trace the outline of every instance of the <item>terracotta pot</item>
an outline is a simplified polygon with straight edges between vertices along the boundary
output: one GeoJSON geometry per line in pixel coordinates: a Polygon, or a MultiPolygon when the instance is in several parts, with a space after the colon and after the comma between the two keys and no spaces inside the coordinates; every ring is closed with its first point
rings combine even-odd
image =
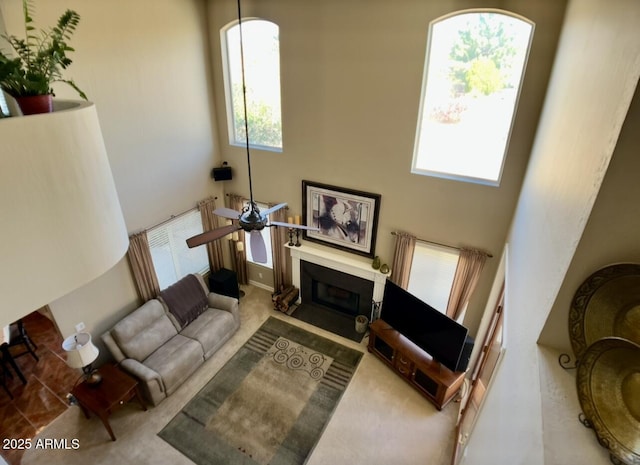
{"type": "Polygon", "coordinates": [[[20,97],[16,97],[16,100],[24,116],[25,115],[29,115],[45,113],[49,113],[53,111],[52,95],[48,94],[46,95],[26,96],[20,97]]]}

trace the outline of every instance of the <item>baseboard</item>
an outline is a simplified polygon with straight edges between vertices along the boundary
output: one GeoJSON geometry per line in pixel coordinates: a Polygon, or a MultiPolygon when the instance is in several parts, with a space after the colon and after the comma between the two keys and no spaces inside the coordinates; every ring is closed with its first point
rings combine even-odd
{"type": "Polygon", "coordinates": [[[257,282],[258,281],[249,280],[249,285],[253,285],[254,286],[268,291],[272,293],[274,292],[274,288],[263,283],[257,282]]]}

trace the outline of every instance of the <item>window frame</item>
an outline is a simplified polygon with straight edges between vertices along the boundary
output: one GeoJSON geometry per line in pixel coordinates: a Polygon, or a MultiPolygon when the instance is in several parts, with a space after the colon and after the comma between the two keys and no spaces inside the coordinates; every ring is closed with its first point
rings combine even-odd
{"type": "MultiPolygon", "coordinates": [[[[230,145],[238,147],[246,147],[246,141],[238,141],[235,136],[236,132],[235,118],[235,114],[233,106],[233,87],[230,70],[229,50],[227,38],[227,33],[232,29],[239,26],[240,22],[237,19],[223,26],[220,30],[221,56],[224,89],[228,140],[230,145]]],[[[249,137],[249,147],[255,149],[280,153],[283,152],[284,144],[283,140],[282,119],[282,88],[279,74],[278,78],[279,82],[280,116],[280,133],[281,143],[280,147],[258,144],[251,141],[251,137],[249,137]]],[[[278,38],[279,36],[280,26],[274,22],[269,20],[257,17],[242,17],[242,24],[244,25],[253,21],[260,21],[272,24],[278,29],[278,38]]],[[[278,69],[280,69],[280,54],[278,49],[278,69]]],[[[251,127],[249,127],[249,134],[251,134],[251,127]]],[[[246,46],[246,39],[244,43],[246,46]]]]}
{"type": "Polygon", "coordinates": [[[521,94],[532,46],[535,29],[535,23],[524,16],[505,10],[493,8],[473,8],[457,11],[438,17],[429,23],[424,66],[421,83],[421,91],[411,167],[411,174],[414,174],[495,187],[499,187],[501,182],[508,153],[514,126],[518,111],[521,94]],[[426,109],[427,88],[431,58],[434,28],[433,26],[454,17],[474,13],[491,13],[503,15],[520,20],[528,24],[531,28],[523,61],[522,70],[519,80],[511,118],[499,169],[496,180],[480,177],[426,169],[417,167],[420,155],[419,150],[423,121],[426,109]]]}

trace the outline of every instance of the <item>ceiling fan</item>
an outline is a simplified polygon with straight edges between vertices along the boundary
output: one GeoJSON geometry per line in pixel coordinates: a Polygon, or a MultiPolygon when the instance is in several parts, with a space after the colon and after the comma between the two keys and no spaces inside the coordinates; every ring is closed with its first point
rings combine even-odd
{"type": "Polygon", "coordinates": [[[239,230],[243,230],[248,233],[253,260],[259,263],[267,263],[266,246],[261,231],[266,227],[281,226],[294,229],[302,229],[319,231],[319,228],[296,224],[274,221],[269,222],[268,215],[286,206],[286,203],[282,203],[261,212],[253,198],[250,156],[248,121],[247,114],[247,103],[244,62],[244,56],[240,0],[237,0],[240,44],[240,50],[245,134],[250,196],[249,204],[241,212],[225,207],[215,209],[213,213],[221,217],[238,221],[236,223],[205,232],[187,239],[187,246],[191,248],[212,242],[239,230]]]}

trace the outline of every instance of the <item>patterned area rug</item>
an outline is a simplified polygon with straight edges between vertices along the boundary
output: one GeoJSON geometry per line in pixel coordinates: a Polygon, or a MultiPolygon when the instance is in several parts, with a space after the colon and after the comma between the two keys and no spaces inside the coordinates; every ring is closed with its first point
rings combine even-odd
{"type": "Polygon", "coordinates": [[[349,382],[363,354],[274,318],[269,318],[262,326],[214,377],[158,435],[197,464],[259,464],[282,465],[303,464],[316,444],[349,382]]]}

